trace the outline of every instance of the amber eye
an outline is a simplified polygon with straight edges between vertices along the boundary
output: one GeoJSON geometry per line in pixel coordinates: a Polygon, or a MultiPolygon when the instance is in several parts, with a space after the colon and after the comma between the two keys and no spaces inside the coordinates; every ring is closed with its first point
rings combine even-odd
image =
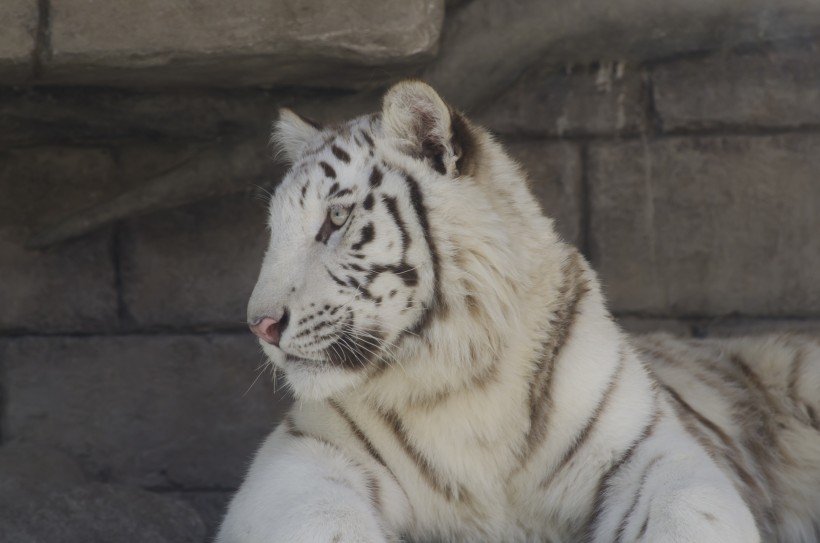
{"type": "Polygon", "coordinates": [[[346,221],[350,214],[351,209],[349,207],[337,206],[332,206],[329,210],[328,216],[330,221],[334,226],[338,228],[342,226],[346,221]]]}

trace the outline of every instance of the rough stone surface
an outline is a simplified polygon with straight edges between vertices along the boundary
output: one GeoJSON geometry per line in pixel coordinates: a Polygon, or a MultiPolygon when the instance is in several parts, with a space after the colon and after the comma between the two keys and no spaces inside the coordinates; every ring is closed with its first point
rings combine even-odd
{"type": "Polygon", "coordinates": [[[590,152],[589,179],[591,191],[591,256],[608,292],[611,306],[616,312],[676,316],[721,315],[735,313],[748,316],[808,316],[820,314],[820,290],[816,289],[820,270],[820,214],[817,207],[820,200],[820,155],[816,152],[820,139],[815,136],[786,136],[780,137],[674,138],[648,143],[642,141],[594,145],[590,152]]]}
{"type": "Polygon", "coordinates": [[[683,60],[660,65],[652,72],[654,102],[664,130],[700,130],[725,127],[797,127],[820,124],[820,74],[816,46],[782,50],[770,49],[763,52],[730,55],[720,54],[704,59],[683,60]]]}
{"type": "Polygon", "coordinates": [[[623,60],[635,62],[666,57],[686,52],[722,49],[740,44],[816,35],[820,23],[820,4],[812,0],[780,0],[775,8],[770,0],[595,0],[552,2],[537,0],[474,0],[447,19],[441,42],[442,54],[425,69],[424,77],[462,108],[477,107],[498,94],[529,66],[539,62],[559,68],[568,64],[623,60]]]}
{"type": "Polygon", "coordinates": [[[205,528],[197,513],[188,505],[180,500],[133,488],[99,484],[88,484],[61,491],[56,491],[44,499],[33,503],[27,508],[6,516],[0,512],[0,540],[9,542],[42,543],[109,543],[114,540],[120,543],[204,543],[205,528]]]}
{"type": "Polygon", "coordinates": [[[24,237],[17,228],[0,228],[0,317],[0,331],[33,331],[45,333],[110,330],[118,325],[118,308],[114,267],[111,252],[111,229],[43,251],[29,250],[22,246],[24,237]]]}
{"type": "Polygon", "coordinates": [[[267,371],[256,381],[262,356],[250,334],[198,336],[143,336],[71,338],[15,338],[0,343],[6,391],[3,427],[5,437],[54,446],[75,456],[89,475],[142,486],[172,486],[236,488],[252,455],[262,438],[272,429],[288,402],[282,394],[274,395],[267,371]]]}
{"type": "Polygon", "coordinates": [[[540,66],[529,71],[477,115],[477,121],[500,133],[557,136],[596,135],[639,131],[645,125],[643,77],[639,71],[626,68],[623,64],[612,63],[603,65],[596,69],[580,67],[569,73],[557,71],[551,66],[540,66]]]}
{"type": "Polygon", "coordinates": [[[233,492],[218,491],[210,491],[206,492],[198,491],[187,491],[183,492],[174,492],[173,495],[185,501],[193,507],[199,514],[202,519],[206,529],[206,541],[213,541],[226,512],[228,504],[233,495],[233,492]]]}
{"type": "Polygon", "coordinates": [[[750,320],[736,319],[717,320],[704,324],[704,334],[713,337],[731,337],[736,336],[759,335],[773,333],[793,333],[809,335],[820,339],[820,320],[816,319],[810,320],[797,320],[789,319],[785,320],[765,319],[750,320]]]}
{"type": "Polygon", "coordinates": [[[211,326],[241,328],[246,320],[246,304],[257,278],[268,237],[266,226],[266,206],[261,200],[241,195],[230,199],[212,200],[166,212],[153,214],[127,223],[122,238],[124,297],[128,313],[138,327],[211,326]]]}
{"type": "Polygon", "coordinates": [[[687,322],[673,319],[655,318],[623,317],[617,317],[617,321],[626,332],[636,335],[663,332],[682,337],[690,337],[692,334],[692,324],[687,322]]]}
{"type": "Polygon", "coordinates": [[[431,58],[436,49],[444,8],[442,0],[388,0],[376,3],[365,0],[321,0],[307,3],[296,0],[242,0],[226,4],[218,0],[205,0],[194,3],[151,0],[136,3],[125,0],[60,0],[51,6],[51,55],[44,72],[45,80],[58,82],[122,84],[180,84],[203,83],[222,85],[291,84],[344,86],[373,83],[394,77],[431,58]]]}
{"type": "MultiPolygon", "coordinates": [[[[21,443],[9,443],[0,447],[0,512],[11,511],[19,509],[42,499],[51,492],[70,489],[87,481],[78,463],[69,456],[50,448],[21,443]]],[[[4,515],[0,513],[0,522],[2,524],[4,515]]]]}
{"type": "Polygon", "coordinates": [[[555,220],[557,230],[564,240],[577,246],[581,243],[581,171],[580,150],[576,145],[533,141],[511,143],[506,146],[511,155],[524,167],[530,181],[530,187],[547,215],[555,220]]]}
{"type": "Polygon", "coordinates": [[[95,144],[107,146],[132,142],[180,142],[189,143],[229,138],[258,137],[263,143],[269,134],[271,122],[276,116],[278,100],[288,101],[284,96],[277,97],[269,91],[252,89],[198,90],[184,90],[178,89],[158,91],[99,88],[51,87],[0,87],[0,147],[69,144],[95,144]]]}
{"type": "Polygon", "coordinates": [[[114,157],[108,149],[41,146],[32,148],[6,151],[0,149],[0,225],[29,226],[47,222],[63,216],[72,211],[115,194],[119,188],[117,170],[114,157]]]}
{"type": "Polygon", "coordinates": [[[38,0],[3,0],[0,4],[0,20],[2,27],[0,34],[0,83],[17,83],[30,76],[33,69],[33,60],[36,43],[36,36],[38,20],[38,0]]]}

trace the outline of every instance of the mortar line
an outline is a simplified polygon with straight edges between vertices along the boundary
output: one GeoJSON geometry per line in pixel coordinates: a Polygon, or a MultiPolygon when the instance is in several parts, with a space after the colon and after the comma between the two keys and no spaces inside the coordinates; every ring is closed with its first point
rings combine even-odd
{"type": "Polygon", "coordinates": [[[591,251],[592,245],[591,234],[592,236],[592,201],[591,186],[589,178],[589,143],[584,143],[579,146],[580,176],[580,232],[579,249],[589,262],[593,262],[591,251]]]}
{"type": "Polygon", "coordinates": [[[38,17],[35,38],[35,44],[32,61],[32,74],[31,76],[34,81],[41,79],[45,60],[51,56],[51,7],[50,0],[38,0],[38,17]]]}

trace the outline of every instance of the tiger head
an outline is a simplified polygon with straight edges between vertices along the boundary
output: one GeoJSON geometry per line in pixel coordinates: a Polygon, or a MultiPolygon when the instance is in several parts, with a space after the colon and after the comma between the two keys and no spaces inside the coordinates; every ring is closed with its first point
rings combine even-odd
{"type": "Polygon", "coordinates": [[[476,354],[473,342],[488,341],[500,326],[516,316],[488,307],[489,299],[504,295],[505,286],[487,285],[493,274],[516,276],[515,236],[504,225],[539,212],[514,164],[501,153],[497,158],[510,179],[483,181],[478,173],[495,145],[487,135],[445,104],[432,88],[421,82],[403,82],[388,90],[381,111],[332,127],[321,127],[283,109],[272,138],[291,166],[271,198],[269,212],[270,242],[248,308],[248,321],[271,362],[280,369],[297,397],[308,399],[330,398],[398,365],[407,376],[417,371],[430,375],[423,363],[448,343],[457,344],[453,365],[476,354]],[[441,328],[443,323],[460,319],[457,330],[441,328]],[[483,310],[486,323],[473,322],[483,310]]]}

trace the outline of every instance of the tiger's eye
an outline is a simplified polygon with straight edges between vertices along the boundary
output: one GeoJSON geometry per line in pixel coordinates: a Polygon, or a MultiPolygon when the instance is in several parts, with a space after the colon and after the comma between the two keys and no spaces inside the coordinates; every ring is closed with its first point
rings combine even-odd
{"type": "Polygon", "coordinates": [[[341,227],[346,221],[350,213],[350,209],[345,207],[339,206],[334,206],[330,208],[329,214],[329,218],[332,224],[337,227],[341,227]]]}

